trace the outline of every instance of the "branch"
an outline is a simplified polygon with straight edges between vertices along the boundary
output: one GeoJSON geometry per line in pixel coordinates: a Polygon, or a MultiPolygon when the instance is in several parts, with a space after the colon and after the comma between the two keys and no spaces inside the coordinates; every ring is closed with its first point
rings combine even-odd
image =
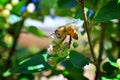
{"type": "Polygon", "coordinates": [[[104,48],[104,44],[105,32],[105,23],[102,22],[101,24],[101,28],[100,41],[99,46],[100,50],[99,48],[99,53],[97,65],[97,69],[96,76],[96,80],[99,79],[100,79],[101,75],[100,66],[102,59],[103,52],[104,48]]]}
{"type": "MultiPolygon", "coordinates": [[[[19,24],[17,31],[18,30],[16,33],[15,35],[14,33],[14,41],[12,46],[10,50],[8,59],[6,61],[5,66],[2,70],[2,72],[1,70],[2,74],[8,69],[10,68],[12,63],[11,62],[11,58],[15,51],[15,47],[16,48],[19,36],[24,23],[24,19],[20,22],[20,26],[19,24]]],[[[2,80],[6,80],[5,79],[2,75],[0,76],[2,80]]]]}
{"type": "Polygon", "coordinates": [[[101,30],[100,41],[99,48],[100,46],[99,52],[98,61],[99,65],[101,62],[103,53],[104,45],[105,32],[105,23],[101,23],[101,30]]]}
{"type": "Polygon", "coordinates": [[[86,16],[84,12],[84,0],[78,0],[78,1],[80,4],[82,10],[82,14],[84,22],[85,27],[87,34],[89,44],[92,57],[93,57],[94,62],[98,61],[97,60],[94,53],[92,44],[90,35],[89,30],[89,26],[88,28],[86,16]]]}

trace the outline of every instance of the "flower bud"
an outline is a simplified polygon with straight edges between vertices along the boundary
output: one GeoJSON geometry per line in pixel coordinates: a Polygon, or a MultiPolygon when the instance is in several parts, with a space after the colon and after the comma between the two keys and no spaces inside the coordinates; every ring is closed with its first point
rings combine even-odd
{"type": "Polygon", "coordinates": [[[6,9],[2,11],[2,15],[5,17],[8,17],[10,15],[10,11],[6,9]]]}
{"type": "Polygon", "coordinates": [[[74,48],[77,48],[78,47],[78,43],[76,42],[74,42],[73,45],[74,48]]]}
{"type": "Polygon", "coordinates": [[[12,0],[11,2],[13,6],[17,5],[19,2],[19,0],[12,0]]]}
{"type": "Polygon", "coordinates": [[[34,12],[35,8],[35,5],[33,3],[29,3],[27,7],[27,11],[30,13],[34,12]]]}
{"type": "Polygon", "coordinates": [[[120,68],[120,59],[117,59],[117,62],[116,62],[118,66],[119,70],[120,68]]]}
{"type": "Polygon", "coordinates": [[[5,8],[10,11],[11,11],[13,7],[12,6],[9,2],[8,4],[6,4],[5,8]]]}
{"type": "Polygon", "coordinates": [[[59,48],[57,52],[57,55],[60,57],[64,57],[68,56],[69,52],[69,50],[62,48],[64,49],[60,48],[59,48]]]}
{"type": "Polygon", "coordinates": [[[54,67],[56,65],[57,61],[57,59],[53,57],[49,57],[51,58],[48,58],[48,62],[51,67],[54,67]]]}

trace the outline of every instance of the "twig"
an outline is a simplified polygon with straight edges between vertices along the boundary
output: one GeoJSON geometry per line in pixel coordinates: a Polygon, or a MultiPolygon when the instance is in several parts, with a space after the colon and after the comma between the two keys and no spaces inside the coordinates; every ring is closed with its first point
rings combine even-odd
{"type": "Polygon", "coordinates": [[[89,30],[89,26],[88,28],[86,16],[84,12],[84,0],[78,0],[78,1],[80,4],[82,11],[82,16],[84,20],[84,23],[87,34],[89,44],[92,57],[93,57],[94,62],[96,62],[97,59],[96,58],[94,53],[92,44],[90,35],[89,30]]]}
{"type": "Polygon", "coordinates": [[[96,76],[95,80],[100,79],[101,75],[100,66],[102,59],[103,52],[104,46],[103,48],[104,44],[105,32],[105,23],[102,22],[101,25],[101,30],[100,39],[99,48],[100,46],[98,59],[97,65],[97,69],[96,76]]]}

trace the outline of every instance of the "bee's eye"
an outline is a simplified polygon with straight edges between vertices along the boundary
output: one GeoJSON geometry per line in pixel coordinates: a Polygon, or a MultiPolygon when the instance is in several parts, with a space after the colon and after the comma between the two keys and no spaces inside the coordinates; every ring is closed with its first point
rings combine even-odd
{"type": "Polygon", "coordinates": [[[55,32],[55,33],[58,38],[61,38],[61,35],[57,29],[55,32]]]}

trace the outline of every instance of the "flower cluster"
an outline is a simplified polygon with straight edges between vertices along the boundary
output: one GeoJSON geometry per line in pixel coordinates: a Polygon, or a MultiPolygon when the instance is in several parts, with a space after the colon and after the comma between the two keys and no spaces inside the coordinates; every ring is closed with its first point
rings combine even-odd
{"type": "Polygon", "coordinates": [[[48,52],[50,56],[48,60],[48,62],[51,66],[55,66],[57,62],[58,62],[60,58],[66,58],[69,54],[70,48],[70,44],[67,42],[63,42],[60,40],[53,40],[52,45],[51,43],[48,49],[48,52]]]}

